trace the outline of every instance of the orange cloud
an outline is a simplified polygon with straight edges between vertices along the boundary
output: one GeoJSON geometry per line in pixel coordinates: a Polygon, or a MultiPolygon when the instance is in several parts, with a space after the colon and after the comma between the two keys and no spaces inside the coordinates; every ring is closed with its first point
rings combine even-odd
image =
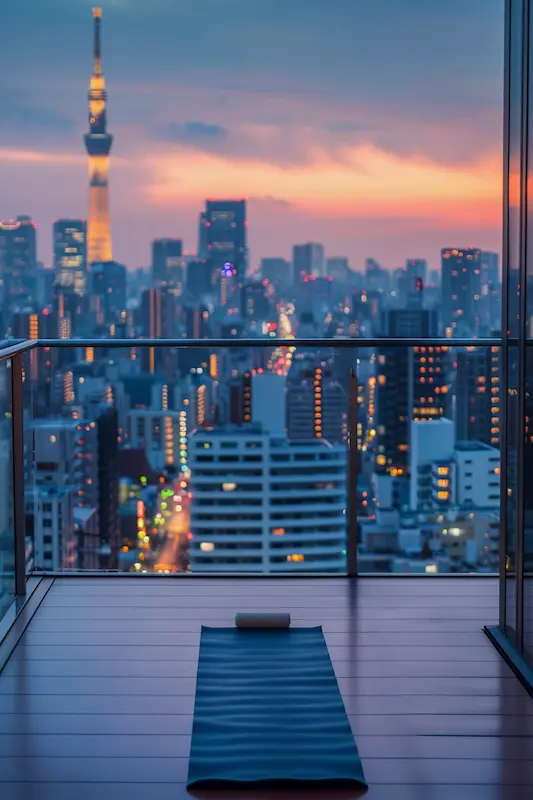
{"type": "Polygon", "coordinates": [[[166,154],[147,158],[148,182],[144,192],[153,204],[180,204],[213,196],[272,196],[288,202],[302,211],[323,216],[391,217],[413,215],[420,219],[473,221],[478,220],[499,222],[501,198],[501,167],[497,158],[489,158],[479,162],[452,167],[437,164],[421,157],[404,158],[368,145],[345,149],[343,161],[331,161],[324,150],[314,150],[311,165],[292,164],[276,165],[253,159],[234,161],[222,155],[199,153],[186,148],[176,148],[166,154]]]}
{"type": "Polygon", "coordinates": [[[42,152],[26,150],[8,149],[4,149],[0,148],[0,161],[15,162],[21,162],[47,164],[78,164],[84,158],[80,155],[68,154],[64,153],[46,152],[42,152]]]}

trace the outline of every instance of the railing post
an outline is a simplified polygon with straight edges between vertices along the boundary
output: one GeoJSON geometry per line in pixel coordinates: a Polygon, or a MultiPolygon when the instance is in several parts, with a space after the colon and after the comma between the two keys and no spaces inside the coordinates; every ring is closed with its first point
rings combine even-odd
{"type": "Polygon", "coordinates": [[[349,577],[357,577],[357,548],[358,530],[357,507],[358,445],[357,429],[358,415],[358,391],[357,372],[351,367],[349,384],[348,435],[347,503],[347,572],[349,577]]]}
{"type": "Polygon", "coordinates": [[[26,556],[25,494],[24,487],[24,450],[23,427],[23,380],[22,353],[17,353],[11,359],[12,430],[13,493],[14,508],[13,513],[15,544],[15,587],[17,595],[26,595],[26,570],[25,566],[26,556]]]}

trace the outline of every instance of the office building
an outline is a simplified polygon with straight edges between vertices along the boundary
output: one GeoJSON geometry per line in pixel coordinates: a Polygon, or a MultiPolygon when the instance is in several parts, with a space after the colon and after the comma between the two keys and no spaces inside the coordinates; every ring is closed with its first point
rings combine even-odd
{"type": "Polygon", "coordinates": [[[240,313],[242,318],[248,326],[257,328],[258,323],[277,318],[274,307],[271,303],[265,286],[262,281],[247,279],[240,289],[241,297],[240,313]]]}
{"type": "Polygon", "coordinates": [[[178,296],[182,294],[184,279],[183,254],[182,241],[178,239],[165,238],[152,241],[152,281],[155,288],[168,287],[176,290],[178,296]]]}
{"type": "Polygon", "coordinates": [[[229,426],[207,431],[197,431],[189,437],[191,472],[191,533],[190,564],[193,572],[243,572],[282,573],[299,571],[312,572],[342,572],[346,563],[346,451],[343,445],[333,446],[322,440],[290,445],[285,438],[267,433],[258,424],[248,428],[229,426]]]}
{"type": "Polygon", "coordinates": [[[90,80],[90,87],[88,95],[89,105],[89,132],[84,137],[89,163],[89,210],[87,230],[87,259],[89,264],[112,261],[112,249],[108,189],[109,156],[113,141],[113,136],[107,132],[107,92],[105,88],[105,80],[101,70],[101,24],[102,12],[100,8],[93,8],[94,32],[93,73],[90,80]]]}
{"type": "Polygon", "coordinates": [[[498,287],[501,283],[499,258],[499,254],[494,252],[482,251],[480,259],[481,265],[482,285],[490,285],[493,287],[498,287]]]}
{"type": "Polygon", "coordinates": [[[92,300],[97,302],[100,324],[117,323],[120,319],[120,315],[126,309],[127,293],[127,274],[126,267],[118,262],[110,261],[103,263],[96,263],[92,265],[92,281],[93,295],[92,300]]]}
{"type": "Polygon", "coordinates": [[[19,216],[15,219],[10,219],[6,221],[0,221],[0,279],[3,285],[3,295],[4,309],[8,314],[18,311],[34,310],[36,302],[37,279],[36,234],[37,226],[29,216],[19,216]]]}
{"type": "Polygon", "coordinates": [[[295,283],[305,276],[323,277],[325,274],[325,263],[324,248],[322,244],[314,243],[307,243],[293,246],[293,282],[295,283]]]}
{"type": "Polygon", "coordinates": [[[214,289],[211,262],[207,259],[199,259],[189,260],[186,269],[186,285],[187,295],[193,300],[198,301],[211,295],[214,289]]]}
{"type": "Polygon", "coordinates": [[[260,267],[260,272],[262,279],[274,284],[281,289],[286,289],[292,285],[292,266],[290,262],[283,258],[279,257],[261,258],[260,267]]]}
{"type": "MultiPolygon", "coordinates": [[[[213,285],[218,287],[218,293],[217,302],[223,306],[227,305],[244,279],[247,267],[246,200],[207,200],[205,212],[202,221],[204,228],[203,236],[205,241],[206,255],[210,266],[213,285]]],[[[201,257],[203,252],[198,252],[201,257]]]]}
{"type": "Polygon", "coordinates": [[[341,284],[345,284],[348,280],[350,272],[348,258],[341,256],[337,256],[326,259],[326,274],[333,279],[334,282],[341,284]]]}
{"type": "Polygon", "coordinates": [[[442,267],[442,318],[443,330],[454,335],[476,334],[480,323],[482,286],[481,271],[481,251],[477,248],[469,247],[467,248],[446,248],[441,251],[442,267]]]}
{"type": "Polygon", "coordinates": [[[56,274],[53,266],[48,266],[39,261],[37,264],[36,283],[36,308],[41,309],[52,306],[54,300],[55,282],[56,274]]]}
{"type": "Polygon", "coordinates": [[[87,293],[87,253],[86,246],[87,226],[84,220],[61,219],[54,222],[53,227],[53,241],[55,280],[58,288],[64,290],[69,290],[82,297],[87,293]]]}

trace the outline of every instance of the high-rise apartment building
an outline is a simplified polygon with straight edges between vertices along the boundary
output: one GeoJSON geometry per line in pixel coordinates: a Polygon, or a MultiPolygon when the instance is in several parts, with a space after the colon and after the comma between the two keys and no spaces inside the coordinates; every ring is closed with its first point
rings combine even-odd
{"type": "Polygon", "coordinates": [[[113,136],[107,132],[107,120],[106,113],[107,93],[105,87],[105,80],[101,70],[101,24],[102,12],[100,8],[93,8],[94,28],[94,64],[88,96],[89,104],[89,131],[84,138],[85,144],[89,159],[89,211],[87,232],[88,264],[112,261],[112,250],[108,190],[109,155],[113,142],[113,136]]]}
{"type": "Polygon", "coordinates": [[[183,250],[182,241],[178,239],[165,238],[152,241],[152,279],[153,283],[156,288],[167,287],[175,289],[180,296],[183,290],[184,269],[183,268],[183,250]]]}
{"type": "Polygon", "coordinates": [[[166,409],[133,409],[128,414],[129,441],[132,447],[144,450],[151,467],[157,472],[177,463],[179,457],[180,427],[181,421],[180,412],[166,409]]]}
{"type": "Polygon", "coordinates": [[[37,280],[36,234],[37,226],[29,216],[18,216],[18,218],[0,222],[0,279],[3,285],[3,299],[4,309],[8,312],[23,311],[34,308],[36,300],[37,280]]]}
{"type": "Polygon", "coordinates": [[[53,228],[53,244],[55,277],[57,288],[70,290],[79,296],[86,295],[87,271],[87,253],[86,246],[87,226],[85,220],[65,219],[54,221],[53,228]]]}
{"type": "Polygon", "coordinates": [[[501,369],[500,347],[485,348],[470,347],[457,353],[456,399],[455,410],[456,441],[476,441],[499,447],[500,439],[501,409],[501,393],[500,389],[501,369]]]}
{"type": "Polygon", "coordinates": [[[343,445],[333,446],[323,441],[289,444],[285,437],[273,435],[254,425],[249,427],[224,426],[218,429],[193,433],[189,438],[191,474],[191,533],[190,565],[193,572],[257,572],[282,573],[298,571],[343,572],[346,568],[346,451],[343,445]]]}
{"type": "Polygon", "coordinates": [[[316,243],[308,243],[293,246],[293,281],[296,283],[301,277],[312,275],[316,277],[323,277],[325,274],[325,263],[324,248],[322,244],[316,243]]]}
{"type": "MultiPolygon", "coordinates": [[[[449,401],[448,366],[448,347],[428,347],[400,348],[383,346],[379,348],[377,355],[377,428],[379,439],[377,463],[379,471],[407,470],[409,465],[410,433],[411,420],[435,420],[445,416],[449,401]]],[[[381,334],[386,337],[430,338],[437,334],[437,312],[420,308],[390,309],[382,315],[381,334]]]]}
{"type": "Polygon", "coordinates": [[[442,320],[444,331],[449,329],[459,335],[462,331],[466,334],[474,334],[479,330],[482,288],[482,276],[481,251],[477,248],[469,247],[467,248],[446,248],[441,251],[442,267],[442,320]]]}
{"type": "Polygon", "coordinates": [[[345,390],[336,377],[332,365],[312,357],[294,358],[286,383],[286,408],[287,436],[290,442],[302,442],[323,439],[333,444],[345,442],[347,437],[347,422],[348,400],[345,390]]]}

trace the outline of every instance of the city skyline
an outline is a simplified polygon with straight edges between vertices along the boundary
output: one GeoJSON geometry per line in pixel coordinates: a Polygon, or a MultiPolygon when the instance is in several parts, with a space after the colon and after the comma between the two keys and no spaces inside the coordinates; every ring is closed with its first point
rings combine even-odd
{"type": "MultiPolygon", "coordinates": [[[[266,9],[250,9],[239,0],[226,4],[223,10],[209,0],[176,9],[162,0],[146,8],[116,0],[104,4],[106,68],[110,88],[109,121],[117,142],[112,161],[111,209],[117,259],[132,268],[148,264],[151,239],[168,236],[182,237],[186,250],[196,250],[197,215],[204,197],[248,197],[252,268],[265,256],[288,256],[295,241],[323,241],[328,255],[348,254],[353,268],[362,269],[365,256],[373,256],[393,268],[409,257],[424,257],[436,268],[442,246],[475,244],[485,249],[500,250],[501,46],[502,2],[450,2],[443,11],[412,0],[402,7],[402,17],[389,0],[377,4],[385,13],[373,53],[364,35],[378,32],[376,10],[362,3],[335,2],[324,19],[322,2],[308,2],[305,20],[275,1],[266,9]],[[466,46],[475,29],[486,45],[475,53],[466,46]],[[440,53],[434,46],[448,28],[454,34],[440,53]],[[170,34],[186,30],[179,48],[170,48],[170,34]],[[320,33],[322,58],[318,64],[312,44],[320,33]]],[[[25,30],[24,40],[8,45],[8,57],[20,59],[21,67],[3,96],[6,112],[1,126],[0,175],[7,190],[0,201],[0,218],[27,213],[39,222],[39,256],[51,264],[51,230],[53,217],[87,216],[85,157],[81,141],[86,121],[83,102],[91,60],[90,3],[52,0],[45,11],[29,1],[35,25],[25,30]],[[29,89],[27,70],[38,57],[43,62],[29,89]],[[54,84],[53,97],[45,93],[54,84]]]]}

